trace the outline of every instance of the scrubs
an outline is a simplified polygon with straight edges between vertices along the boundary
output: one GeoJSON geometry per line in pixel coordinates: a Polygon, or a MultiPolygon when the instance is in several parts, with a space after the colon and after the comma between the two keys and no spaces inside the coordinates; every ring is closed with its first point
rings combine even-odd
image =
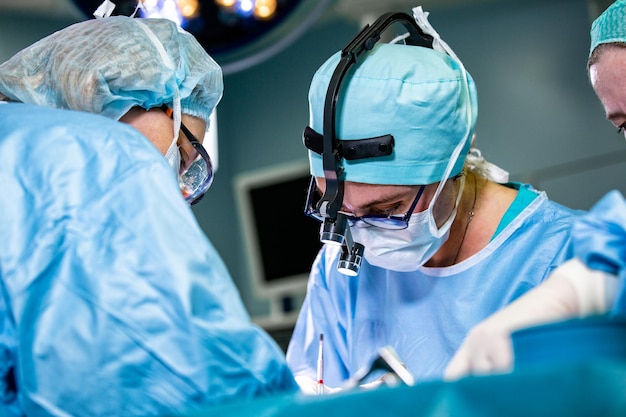
{"type": "Polygon", "coordinates": [[[578,213],[548,200],[546,193],[540,193],[478,253],[458,264],[449,267],[433,268],[422,267],[414,272],[396,272],[375,267],[364,261],[358,276],[350,277],[337,272],[339,249],[328,245],[323,247],[314,263],[308,286],[308,291],[287,352],[287,361],[294,374],[316,379],[319,334],[324,333],[324,384],[336,388],[362,368],[369,367],[379,348],[389,345],[393,347],[417,381],[441,378],[448,362],[470,329],[480,321],[525,293],[545,279],[558,265],[572,255],[567,251],[572,221],[578,213]]]}
{"type": "Polygon", "coordinates": [[[575,255],[591,269],[600,270],[617,276],[619,280],[617,298],[614,305],[613,312],[622,315],[626,315],[626,201],[620,191],[614,190],[607,194],[593,206],[589,213],[574,223],[572,235],[572,243],[575,255]]]}
{"type": "Polygon", "coordinates": [[[23,104],[0,104],[0,220],[0,416],[151,416],[179,413],[226,402],[298,390],[279,347],[266,333],[251,323],[225,265],[200,228],[180,192],[176,179],[165,159],[145,137],[131,127],[102,116],[23,104]]]}

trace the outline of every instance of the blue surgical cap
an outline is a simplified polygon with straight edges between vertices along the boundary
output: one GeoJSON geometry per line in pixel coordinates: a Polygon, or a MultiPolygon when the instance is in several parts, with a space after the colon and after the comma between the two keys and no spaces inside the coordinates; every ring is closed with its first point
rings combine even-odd
{"type": "MultiPolygon", "coordinates": [[[[368,138],[390,134],[394,136],[395,146],[392,154],[388,156],[356,160],[342,160],[343,180],[363,183],[404,185],[429,184],[441,181],[455,149],[462,140],[466,142],[449,176],[457,175],[461,170],[470,146],[477,115],[477,100],[475,86],[469,74],[465,83],[463,69],[456,60],[444,53],[423,47],[398,44],[377,44],[352,73],[348,72],[342,84],[336,108],[336,125],[337,137],[343,140],[368,138]],[[468,121],[468,105],[472,111],[468,121]]],[[[323,134],[324,105],[329,82],[341,57],[339,51],[326,61],[315,73],[309,91],[310,127],[318,133],[323,134]]],[[[309,155],[311,175],[324,177],[322,156],[311,151],[309,155]]]]}
{"type": "Polygon", "coordinates": [[[0,100],[3,94],[9,100],[100,114],[117,120],[133,107],[138,106],[148,109],[180,100],[181,112],[204,119],[208,127],[210,114],[221,98],[223,91],[223,82],[221,69],[191,34],[187,33],[170,20],[149,18],[140,20],[122,15],[80,22],[56,32],[24,49],[0,66],[0,100]]]}
{"type": "Polygon", "coordinates": [[[590,34],[591,36],[591,43],[589,54],[590,56],[597,46],[601,44],[616,42],[626,43],[626,0],[618,0],[610,6],[593,22],[590,34]]]}

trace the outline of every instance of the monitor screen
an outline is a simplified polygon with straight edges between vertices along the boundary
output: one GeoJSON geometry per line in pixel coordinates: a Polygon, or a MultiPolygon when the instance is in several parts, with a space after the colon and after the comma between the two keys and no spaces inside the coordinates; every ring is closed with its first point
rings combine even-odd
{"type": "Polygon", "coordinates": [[[308,162],[304,161],[274,166],[260,170],[239,174],[235,179],[235,186],[248,267],[257,296],[273,299],[305,294],[308,277],[313,261],[321,246],[319,238],[320,223],[304,214],[304,209],[310,178],[308,162]]]}

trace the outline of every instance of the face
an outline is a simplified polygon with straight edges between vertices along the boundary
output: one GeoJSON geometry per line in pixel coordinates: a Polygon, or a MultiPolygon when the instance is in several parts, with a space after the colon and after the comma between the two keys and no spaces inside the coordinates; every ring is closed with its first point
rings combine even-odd
{"type": "Polygon", "coordinates": [[[606,117],[616,128],[623,130],[626,126],[626,48],[611,46],[603,50],[597,61],[589,69],[589,73],[592,86],[603,106],[605,111],[606,117]]]}
{"type": "MultiPolygon", "coordinates": [[[[157,148],[164,156],[173,140],[173,121],[164,111],[159,108],[155,108],[148,110],[139,107],[135,107],[120,118],[121,122],[129,124],[145,135],[157,148]]],[[[197,139],[202,144],[206,128],[206,124],[203,119],[193,116],[183,114],[181,117],[182,122],[197,139]]],[[[179,144],[181,148],[181,152],[189,152],[193,150],[188,140],[179,140],[179,144]]],[[[179,138],[185,138],[184,132],[180,131],[179,138]]]]}
{"type": "MultiPolygon", "coordinates": [[[[402,215],[407,213],[417,194],[420,186],[384,185],[349,182],[344,182],[344,196],[341,211],[350,213],[356,216],[371,215],[402,215]]],[[[437,226],[441,226],[449,217],[454,207],[458,191],[458,181],[449,178],[433,208],[433,213],[437,226]]],[[[420,212],[427,209],[437,188],[438,182],[426,186],[422,195],[412,213],[420,212]]],[[[322,195],[325,189],[325,178],[316,176],[316,183],[322,195]]]]}

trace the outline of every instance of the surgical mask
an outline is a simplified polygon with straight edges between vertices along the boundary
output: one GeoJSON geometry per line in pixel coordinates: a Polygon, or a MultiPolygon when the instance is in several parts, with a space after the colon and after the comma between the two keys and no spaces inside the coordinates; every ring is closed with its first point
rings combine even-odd
{"type": "Polygon", "coordinates": [[[461,182],[453,211],[441,227],[437,228],[433,213],[433,206],[438,193],[433,198],[427,210],[412,215],[406,229],[398,230],[390,230],[368,225],[362,222],[358,222],[350,228],[353,239],[365,246],[364,258],[372,265],[395,271],[404,272],[415,271],[432,257],[441,247],[448,237],[451,226],[456,216],[457,209],[464,186],[464,177],[461,177],[461,182]]]}
{"type": "Polygon", "coordinates": [[[175,137],[172,142],[167,151],[165,155],[166,159],[170,165],[174,170],[176,175],[178,176],[180,171],[181,161],[181,157],[180,152],[178,146],[178,138],[175,137]]]}

